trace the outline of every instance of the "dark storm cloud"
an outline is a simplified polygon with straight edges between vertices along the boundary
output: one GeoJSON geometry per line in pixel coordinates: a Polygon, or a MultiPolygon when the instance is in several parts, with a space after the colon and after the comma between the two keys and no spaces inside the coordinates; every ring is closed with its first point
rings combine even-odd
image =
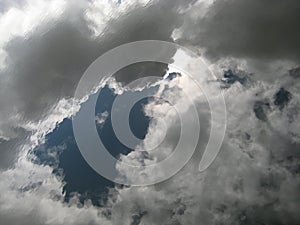
{"type": "MultiPolygon", "coordinates": [[[[25,37],[18,37],[8,43],[5,48],[8,54],[6,69],[0,72],[1,81],[0,85],[0,168],[9,167],[17,152],[16,145],[24,138],[23,131],[14,129],[24,123],[40,120],[57,101],[64,97],[72,97],[76,85],[82,74],[92,61],[106,51],[123,43],[146,39],[169,40],[174,29],[180,27],[184,19],[183,36],[179,41],[184,44],[205,47],[209,56],[215,59],[230,57],[256,59],[261,62],[280,59],[299,61],[299,32],[297,28],[299,5],[298,0],[252,0],[217,0],[209,9],[208,14],[200,19],[194,19],[189,9],[185,15],[178,14],[180,8],[186,8],[191,1],[161,0],[154,4],[129,10],[128,14],[122,14],[116,19],[109,20],[100,36],[93,38],[84,15],[84,9],[75,7],[77,2],[58,19],[47,24],[43,23],[25,37]],[[1,137],[5,137],[13,135],[11,140],[3,141],[1,137]],[[1,134],[1,129],[8,131],[1,134]]],[[[291,156],[290,148],[295,154],[298,145],[292,146],[276,136],[273,132],[263,127],[252,111],[253,103],[257,98],[257,92],[270,93],[270,91],[264,87],[254,87],[246,93],[238,89],[229,89],[227,101],[229,115],[228,120],[229,126],[223,149],[214,167],[202,177],[198,172],[198,157],[193,160],[180,174],[164,183],[155,186],[121,189],[112,215],[118,223],[109,224],[126,224],[126,216],[130,222],[149,224],[197,224],[201,222],[207,224],[296,224],[299,220],[299,185],[298,158],[291,156]],[[131,209],[134,204],[141,206],[132,213],[131,209]],[[294,166],[289,170],[290,164],[294,166]],[[269,163],[269,158],[274,159],[269,163]]],[[[53,180],[49,180],[46,170],[25,160],[25,165],[21,164],[6,173],[1,173],[0,185],[2,193],[0,200],[0,223],[7,224],[108,224],[102,222],[100,210],[86,207],[66,206],[57,201],[50,199],[54,190],[61,194],[61,183],[52,184],[53,180]],[[12,188],[41,181],[46,180],[41,189],[23,194],[12,188]]],[[[121,81],[126,82],[146,71],[148,75],[162,75],[167,67],[149,64],[127,68],[121,71],[121,81]]],[[[286,123],[288,115],[282,112],[269,121],[282,121],[282,127],[297,132],[297,127],[288,128],[286,123]]],[[[293,96],[292,103],[283,109],[298,112],[297,91],[296,86],[291,92],[293,96]],[[296,108],[289,108],[293,102],[296,108]]],[[[163,116],[166,108],[155,107],[156,112],[163,116]]],[[[176,128],[179,124],[170,122],[170,128],[176,128]]],[[[200,16],[196,6],[189,8],[196,11],[196,16],[200,16]]],[[[159,136],[159,127],[154,127],[155,133],[159,136]]],[[[278,88],[268,96],[272,99],[278,88]]],[[[206,113],[207,107],[198,107],[206,113]]],[[[170,138],[170,145],[175,143],[170,138]]]]}
{"type": "MultiPolygon", "coordinates": [[[[83,73],[92,62],[99,56],[110,49],[124,43],[140,40],[149,39],[171,40],[170,37],[175,26],[179,26],[180,18],[176,18],[178,4],[165,1],[159,4],[143,8],[136,7],[130,14],[126,14],[115,20],[109,21],[102,35],[96,38],[91,38],[91,32],[85,19],[83,9],[76,14],[69,12],[53,24],[45,24],[39,27],[30,35],[25,38],[16,38],[7,45],[5,49],[8,54],[8,65],[6,70],[0,73],[4,76],[9,77],[9,87],[3,87],[6,91],[7,98],[9,98],[10,106],[15,106],[18,112],[27,120],[39,119],[44,111],[45,112],[58,100],[63,97],[72,97],[76,85],[83,73]],[[71,18],[76,16],[75,22],[71,18]],[[168,13],[165,12],[168,6],[168,13]],[[13,91],[12,95],[8,94],[13,91]]],[[[166,65],[160,66],[155,66],[146,64],[122,74],[122,81],[129,80],[141,71],[149,70],[154,75],[163,75],[166,69],[166,65]]]]}
{"type": "Polygon", "coordinates": [[[206,48],[209,56],[218,59],[222,57],[249,58],[264,60],[282,59],[300,62],[300,30],[298,29],[300,18],[300,2],[295,0],[236,0],[225,0],[223,1],[216,1],[211,5],[207,14],[204,19],[202,18],[196,22],[191,18],[186,23],[185,29],[183,29],[183,38],[180,42],[184,43],[187,41],[194,45],[206,48]]]}
{"type": "MultiPolygon", "coordinates": [[[[94,37],[90,28],[93,22],[87,20],[85,16],[85,8],[76,4],[68,3],[67,8],[61,16],[53,21],[41,22],[39,26],[25,36],[15,37],[4,46],[7,55],[5,68],[0,73],[3,78],[0,87],[0,137],[15,138],[19,135],[18,128],[29,122],[37,122],[49,114],[49,110],[61,99],[72,97],[77,84],[82,75],[89,65],[99,56],[109,50],[122,44],[134,41],[152,39],[171,41],[171,36],[174,29],[182,24],[182,19],[178,14],[178,10],[187,7],[189,2],[193,1],[168,0],[162,1],[141,8],[138,4],[134,6],[125,14],[120,13],[119,17],[110,19],[99,36],[94,37]]],[[[141,63],[126,68],[116,74],[117,80],[126,83],[143,75],[145,70],[148,75],[163,76],[168,66],[154,63],[141,63]]],[[[5,149],[3,144],[0,152],[13,152],[5,149]]],[[[174,55],[167,55],[170,59],[174,55]]]]}
{"type": "MultiPolygon", "coordinates": [[[[80,2],[68,3],[67,9],[62,16],[46,23],[41,20],[40,25],[25,36],[16,37],[8,42],[4,48],[7,54],[6,68],[0,71],[1,82],[0,87],[0,132],[1,142],[0,146],[1,168],[11,167],[17,153],[17,146],[20,142],[24,143],[26,136],[17,129],[24,124],[41,120],[49,113],[49,109],[62,98],[72,97],[78,81],[87,67],[99,56],[110,49],[124,43],[146,39],[156,39],[169,41],[174,28],[180,26],[182,18],[178,17],[178,8],[185,6],[187,2],[168,0],[144,7],[136,6],[126,14],[120,14],[119,18],[109,20],[104,31],[97,37],[93,37],[89,26],[91,22],[85,19],[85,8],[81,8],[80,2]],[[12,138],[6,141],[1,137],[12,138]]],[[[20,201],[11,192],[10,187],[5,187],[6,183],[3,178],[3,185],[0,190],[6,191],[6,199],[0,199],[0,206],[5,205],[8,210],[0,212],[1,216],[0,223],[11,224],[41,224],[41,218],[36,219],[35,214],[42,214],[52,221],[52,213],[37,212],[33,209],[40,210],[51,208],[49,202],[44,204],[42,200],[47,194],[37,197],[37,200],[30,198],[23,202],[29,204],[28,208],[32,209],[33,214],[17,210],[17,215],[11,213],[16,206],[14,201],[20,201]],[[11,206],[6,206],[8,201],[11,206]]],[[[136,69],[131,69],[124,74],[120,80],[126,82],[131,79],[137,71],[141,75],[141,71],[150,71],[155,75],[163,75],[166,69],[165,65],[157,67],[149,64],[143,66],[139,65],[136,69]]],[[[75,213],[76,221],[71,220],[60,222],[54,221],[53,224],[80,224],[93,220],[86,216],[81,220],[77,219],[79,213],[75,213]]],[[[52,208],[62,211],[64,217],[70,213],[63,213],[66,208],[58,202],[52,202],[59,205],[52,208]]],[[[93,225],[94,222],[87,222],[93,225]]],[[[13,172],[18,171],[13,168],[13,172]]]]}

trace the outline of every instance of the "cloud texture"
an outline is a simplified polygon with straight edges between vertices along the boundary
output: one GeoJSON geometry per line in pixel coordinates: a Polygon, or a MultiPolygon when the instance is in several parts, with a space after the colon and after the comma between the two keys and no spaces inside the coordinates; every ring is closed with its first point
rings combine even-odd
{"type": "MultiPolygon", "coordinates": [[[[288,71],[300,64],[299,45],[300,34],[298,27],[300,4],[296,1],[262,0],[187,1],[173,0],[151,1],[75,1],[3,1],[0,5],[0,53],[1,59],[0,82],[0,146],[1,162],[0,187],[0,224],[47,224],[51,225],[74,224],[177,224],[298,224],[300,204],[299,193],[300,101],[298,76],[289,76],[288,71]],[[236,82],[224,90],[228,113],[228,127],[221,152],[212,166],[202,174],[198,172],[198,164],[209,134],[210,123],[208,106],[204,96],[195,91],[185,76],[173,80],[168,84],[174,87],[171,92],[163,91],[157,94],[167,94],[181,107],[185,108],[188,118],[190,107],[180,94],[180,88],[190,91],[194,97],[193,101],[199,113],[202,130],[196,154],[181,172],[163,183],[147,187],[117,187],[112,190],[106,207],[97,208],[88,201],[82,206],[76,198],[69,204],[63,202],[61,181],[51,174],[51,168],[35,164],[26,156],[34,145],[43,140],[43,135],[64,118],[73,115],[72,98],[76,85],[86,68],[102,53],[120,44],[143,39],[173,40],[203,54],[218,78],[223,77],[223,70],[230,69],[238,76],[246,75],[252,78],[246,85],[236,82]],[[276,105],[274,99],[281,87],[291,93],[291,99],[282,109],[276,105]],[[262,102],[267,106],[259,109],[267,119],[263,121],[257,117],[253,108],[256,102],[262,102]]],[[[169,132],[164,142],[157,151],[146,154],[135,151],[126,156],[122,156],[122,160],[141,166],[163,158],[170,153],[178,138],[178,117],[168,104],[156,100],[145,106],[145,113],[153,118],[147,136],[139,150],[158,141],[164,130],[156,119],[163,118],[169,132]]],[[[119,80],[125,83],[139,76],[144,76],[143,71],[148,74],[163,75],[168,67],[164,65],[143,64],[128,68],[121,73],[119,80]]],[[[212,83],[199,73],[201,84],[214,88],[219,87],[219,83],[212,83]]],[[[129,177],[136,175],[119,167],[120,172],[129,177]]],[[[189,62],[189,69],[198,70],[195,62],[189,62]]],[[[160,91],[165,89],[162,83],[160,91]]],[[[169,55],[171,63],[173,55],[169,55]]]]}

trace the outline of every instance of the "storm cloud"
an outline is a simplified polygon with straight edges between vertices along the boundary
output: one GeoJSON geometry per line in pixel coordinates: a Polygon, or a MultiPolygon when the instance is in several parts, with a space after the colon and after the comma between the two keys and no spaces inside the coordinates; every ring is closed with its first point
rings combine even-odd
{"type": "MultiPolygon", "coordinates": [[[[300,206],[299,191],[300,100],[297,70],[290,70],[300,64],[300,32],[298,26],[300,19],[300,2],[295,0],[229,0],[207,1],[201,0],[119,1],[99,0],[89,1],[38,0],[34,1],[1,1],[0,6],[0,26],[1,30],[0,45],[0,153],[1,157],[0,164],[0,224],[58,224],[148,224],[192,225],[197,224],[298,224],[300,220],[299,213],[300,206]],[[27,156],[34,146],[43,141],[44,135],[55,128],[64,118],[72,116],[73,95],[77,84],[87,67],[98,57],[107,51],[124,43],[147,39],[153,39],[176,42],[200,52],[219,79],[209,82],[203,78],[203,84],[213,88],[226,86],[223,90],[228,111],[227,130],[221,151],[213,165],[203,173],[198,173],[198,164],[209,134],[210,127],[208,105],[203,95],[194,90],[184,76],[175,79],[169,83],[191,92],[200,116],[202,131],[195,155],[183,170],[167,181],[147,187],[116,187],[110,190],[107,205],[101,208],[93,205],[88,199],[82,204],[75,195],[68,204],[63,201],[62,180],[52,174],[53,168],[36,164],[27,156]],[[223,73],[229,69],[236,79],[229,80],[223,73]],[[288,97],[282,97],[279,93],[289,93],[288,97]],[[246,84],[239,82],[246,77],[246,84]]],[[[153,118],[147,135],[139,150],[158,141],[163,130],[157,120],[164,118],[169,132],[165,141],[158,151],[145,154],[135,151],[120,157],[124,161],[143,167],[145,163],[165,157],[177,143],[179,126],[178,118],[169,111],[169,104],[154,101],[144,107],[145,113],[153,118]]],[[[152,62],[126,67],[116,74],[116,80],[126,84],[137,77],[150,75],[164,76],[169,66],[152,62]]],[[[185,116],[189,118],[190,106],[174,87],[171,97],[182,108],[186,110],[185,116]]],[[[137,175],[118,166],[119,171],[128,178],[137,175]]],[[[169,58],[172,64],[174,55],[170,53],[169,58]]],[[[196,65],[191,63],[191,70],[196,65]]]]}
{"type": "Polygon", "coordinates": [[[256,0],[252,1],[242,0],[226,0],[224,1],[216,1],[210,7],[204,18],[196,23],[191,19],[186,24],[186,30],[183,31],[184,35],[183,41],[189,41],[194,45],[205,47],[209,55],[213,57],[225,57],[230,56],[234,57],[257,58],[269,60],[272,59],[287,59],[294,60],[299,62],[300,57],[299,48],[300,31],[297,28],[300,17],[299,13],[300,7],[300,3],[293,0],[282,1],[278,0],[266,0],[262,1],[256,0]]]}

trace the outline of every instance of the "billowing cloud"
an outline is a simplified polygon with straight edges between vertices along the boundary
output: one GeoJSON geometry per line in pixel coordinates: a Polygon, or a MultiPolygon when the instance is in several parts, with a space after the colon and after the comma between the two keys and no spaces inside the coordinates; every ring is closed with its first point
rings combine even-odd
{"type": "MultiPolygon", "coordinates": [[[[219,155],[211,167],[203,173],[198,172],[198,166],[206,139],[209,135],[209,126],[204,126],[198,148],[192,160],[176,175],[171,179],[157,185],[148,187],[133,187],[120,190],[115,207],[127,208],[125,215],[113,214],[119,222],[124,220],[133,221],[133,215],[143,212],[140,224],[231,224],[293,224],[298,222],[300,218],[297,211],[300,207],[298,195],[298,189],[300,182],[299,169],[297,165],[299,161],[299,140],[294,139],[300,135],[295,129],[295,124],[299,124],[299,96],[297,92],[299,85],[295,83],[291,84],[287,76],[285,81],[278,80],[271,84],[259,81],[251,82],[246,86],[238,82],[233,84],[224,92],[226,100],[228,116],[226,136],[219,155]],[[277,103],[276,96],[283,84],[293,95],[293,99],[281,110],[277,103]],[[265,101],[271,108],[266,112],[267,122],[262,122],[256,115],[253,108],[256,101],[265,101]],[[290,123],[286,120],[290,118],[290,123]]],[[[142,173],[144,164],[149,164],[156,160],[166,157],[177,143],[178,138],[166,138],[164,144],[160,146],[156,152],[149,151],[147,155],[136,151],[131,153],[123,159],[128,163],[141,166],[142,173]]],[[[163,118],[168,127],[168,134],[178,131],[178,122],[170,111],[168,104],[161,103],[148,106],[153,117],[159,119],[163,118]]],[[[150,142],[159,140],[163,130],[159,123],[153,123],[150,128],[141,150],[150,142]]],[[[209,119],[206,106],[200,103],[206,99],[197,94],[194,101],[202,118],[202,122],[209,119]]],[[[185,101],[181,101],[180,95],[174,88],[173,93],[174,101],[182,107],[187,108],[186,117],[190,113],[185,101]]],[[[119,167],[128,177],[134,176],[145,176],[145,174],[137,174],[119,167]]],[[[191,88],[191,83],[182,81],[180,87],[191,88]]],[[[185,80],[184,77],[178,79],[185,80]]]]}
{"type": "MultiPolygon", "coordinates": [[[[248,1],[244,0],[202,1],[165,0],[159,1],[55,1],[36,1],[1,2],[0,27],[1,31],[0,44],[1,65],[0,78],[0,147],[1,153],[0,194],[0,224],[71,224],[185,224],[298,224],[300,220],[298,212],[300,208],[299,189],[300,182],[299,159],[300,130],[299,87],[296,75],[288,76],[288,70],[299,63],[299,30],[296,25],[299,20],[299,3],[293,0],[279,1],[248,1]],[[178,92],[182,88],[192,93],[201,121],[201,134],[196,153],[188,164],[175,177],[156,185],[145,187],[117,187],[111,191],[107,206],[100,208],[94,206],[87,200],[83,206],[76,197],[68,204],[63,201],[61,180],[52,175],[52,168],[34,164],[27,156],[33,145],[43,140],[43,136],[64,118],[72,115],[72,97],[78,81],[85,70],[97,57],[106,51],[123,43],[146,39],[173,40],[179,43],[203,51],[208,60],[215,63],[212,67],[218,78],[223,77],[222,70],[231,68],[236,77],[251,77],[246,86],[234,79],[219,81],[227,84],[224,90],[228,113],[228,128],[221,151],[213,165],[203,173],[198,173],[198,165],[209,134],[210,116],[207,103],[201,93],[196,92],[184,76],[170,81],[175,87],[169,95],[178,105],[186,110],[185,116],[189,118],[190,106],[178,92]],[[291,94],[289,98],[282,96],[281,88],[291,94]],[[259,76],[251,75],[246,71],[257,72],[259,76]],[[266,71],[272,71],[271,77],[266,71]]],[[[141,150],[156,143],[163,135],[165,127],[161,126],[158,119],[164,118],[169,133],[158,151],[146,153],[136,151],[121,157],[123,161],[141,166],[163,158],[170,153],[177,142],[180,128],[178,117],[168,104],[156,100],[145,106],[145,113],[153,118],[145,140],[137,150],[141,150]]],[[[140,76],[151,75],[164,75],[167,65],[148,63],[122,69],[117,75],[117,80],[125,83],[140,76]]],[[[121,173],[129,177],[137,175],[118,166],[121,173]]],[[[220,84],[202,79],[202,85],[220,84]]],[[[171,63],[173,55],[169,55],[171,63]]]]}

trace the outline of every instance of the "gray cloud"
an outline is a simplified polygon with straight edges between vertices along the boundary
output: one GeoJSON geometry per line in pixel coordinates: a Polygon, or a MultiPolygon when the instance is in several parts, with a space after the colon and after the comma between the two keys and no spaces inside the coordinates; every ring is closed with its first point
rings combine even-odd
{"type": "MultiPolygon", "coordinates": [[[[59,201],[53,200],[52,194],[61,192],[60,183],[49,178],[51,171],[36,165],[20,162],[12,169],[0,174],[0,186],[3,194],[0,199],[0,222],[7,224],[56,224],[129,224],[133,222],[145,224],[199,224],[199,220],[204,224],[255,224],[262,222],[269,224],[297,224],[299,220],[299,172],[297,168],[299,160],[299,139],[295,138],[292,145],[292,135],[299,137],[297,121],[299,113],[298,94],[299,86],[291,85],[290,90],[293,95],[293,101],[281,112],[273,108],[268,115],[270,124],[263,124],[255,118],[252,109],[254,101],[267,98],[272,102],[273,95],[285,81],[270,87],[265,84],[253,84],[248,90],[236,84],[226,91],[230,126],[220,155],[212,168],[204,174],[197,174],[197,168],[200,156],[196,155],[186,167],[175,177],[163,183],[151,187],[118,189],[110,210],[112,222],[99,216],[99,209],[64,205],[59,201]],[[30,193],[21,193],[14,189],[32,182],[40,182],[46,180],[37,190],[30,193]],[[271,128],[281,127],[280,132],[271,128]],[[293,122],[288,122],[292,114],[293,122]],[[28,174],[33,174],[33,177],[28,178],[28,174]]],[[[18,127],[30,122],[40,120],[49,113],[49,109],[62,98],[72,97],[76,85],[82,74],[92,61],[107,50],[126,42],[147,39],[158,39],[170,41],[173,30],[179,28],[183,35],[178,41],[183,44],[206,48],[208,56],[214,59],[229,57],[251,59],[256,66],[277,60],[288,60],[299,62],[299,32],[297,28],[299,17],[299,2],[291,0],[256,0],[252,1],[238,0],[217,1],[211,6],[204,17],[199,19],[191,16],[198,12],[198,6],[192,7],[182,17],[178,9],[187,8],[192,1],[162,0],[146,7],[135,6],[126,13],[108,21],[103,31],[99,36],[93,37],[90,27],[91,23],[84,18],[84,9],[71,4],[61,17],[47,23],[42,22],[35,30],[23,37],[16,37],[5,46],[8,55],[6,68],[0,72],[1,79],[0,88],[0,103],[1,107],[0,136],[13,137],[0,143],[1,159],[1,169],[9,167],[17,154],[15,146],[27,136],[18,127]]],[[[123,82],[127,82],[145,71],[151,74],[164,74],[166,65],[145,64],[128,68],[120,72],[123,82]]],[[[202,127],[209,127],[206,109],[207,105],[200,105],[199,111],[204,111],[202,127]]],[[[169,146],[174,145],[175,134],[171,133],[166,141],[169,146]]],[[[170,124],[170,130],[178,130],[178,123],[170,124]]],[[[209,135],[204,131],[201,141],[209,135]]],[[[199,151],[203,143],[199,143],[199,151]]]]}
{"type": "Polygon", "coordinates": [[[0,163],[0,170],[6,169],[12,166],[13,164],[16,160],[19,149],[19,147],[24,141],[24,137],[25,139],[26,135],[21,135],[21,132],[18,132],[18,138],[14,138],[9,140],[0,139],[0,150],[1,154],[0,163]]]}
{"type": "Polygon", "coordinates": [[[2,0],[0,3],[0,12],[2,12],[2,13],[8,10],[12,7],[19,7],[24,5],[24,1],[22,0],[2,0]]]}
{"type": "Polygon", "coordinates": [[[266,62],[274,60],[289,60],[300,63],[300,53],[298,50],[300,47],[300,33],[298,27],[300,5],[299,1],[289,0],[285,1],[277,0],[256,0],[252,1],[242,0],[226,0],[224,1],[215,1],[209,8],[205,16],[198,19],[188,15],[185,24],[182,29],[182,38],[178,41],[184,44],[188,43],[200,47],[205,48],[207,55],[214,59],[219,59],[223,57],[229,57],[249,59],[266,62]]]}
{"type": "MultiPolygon", "coordinates": [[[[10,139],[22,134],[16,132],[20,127],[24,127],[27,123],[36,122],[46,117],[53,106],[62,98],[71,98],[78,82],[83,73],[92,62],[103,53],[121,44],[133,41],[148,39],[156,39],[170,41],[173,29],[181,24],[181,18],[177,17],[179,8],[185,7],[186,4],[180,1],[162,1],[142,8],[137,4],[128,9],[128,13],[120,13],[117,19],[112,18],[108,21],[100,35],[95,37],[91,29],[93,22],[85,17],[85,10],[88,2],[81,2],[82,5],[75,3],[68,3],[62,15],[53,21],[42,21],[35,29],[24,36],[15,37],[2,48],[7,52],[6,66],[0,73],[3,78],[0,87],[0,113],[1,117],[0,124],[0,135],[10,139]]],[[[144,70],[153,75],[164,75],[168,65],[153,63],[141,63],[124,69],[116,74],[118,80],[126,83],[131,80],[143,75],[144,70]]],[[[6,152],[10,150],[1,150],[6,152]]]]}
{"type": "MultiPolygon", "coordinates": [[[[16,113],[20,113],[24,120],[37,120],[43,117],[44,113],[48,111],[53,104],[63,97],[72,97],[77,83],[85,70],[96,58],[108,50],[121,44],[133,41],[148,39],[157,39],[171,41],[170,37],[174,28],[179,25],[180,18],[176,19],[177,12],[177,8],[182,5],[177,2],[164,1],[164,2],[143,8],[135,7],[130,12],[108,22],[104,30],[103,34],[98,37],[92,37],[92,33],[89,27],[90,23],[84,17],[84,9],[77,9],[72,6],[56,21],[43,24],[24,38],[23,37],[15,38],[6,45],[5,49],[8,55],[7,60],[7,66],[5,70],[1,72],[2,76],[8,77],[7,82],[3,82],[2,92],[1,105],[16,109],[16,113]],[[164,13],[166,8],[168,8],[168,13],[164,13]]],[[[122,71],[122,79],[125,81],[138,74],[142,75],[142,71],[151,71],[148,73],[163,75],[166,69],[166,65],[158,66],[155,64],[143,64],[138,67],[127,71],[122,71]]]]}

